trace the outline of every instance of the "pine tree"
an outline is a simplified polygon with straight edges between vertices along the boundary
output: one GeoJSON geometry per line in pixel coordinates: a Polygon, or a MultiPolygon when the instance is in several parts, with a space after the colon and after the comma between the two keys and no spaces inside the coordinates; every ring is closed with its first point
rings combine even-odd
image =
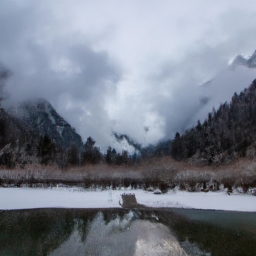
{"type": "Polygon", "coordinates": [[[41,136],[39,142],[37,146],[37,156],[39,156],[41,160],[40,161],[41,164],[49,164],[54,162],[56,153],[56,147],[52,140],[46,135],[42,137],[41,136]]]}

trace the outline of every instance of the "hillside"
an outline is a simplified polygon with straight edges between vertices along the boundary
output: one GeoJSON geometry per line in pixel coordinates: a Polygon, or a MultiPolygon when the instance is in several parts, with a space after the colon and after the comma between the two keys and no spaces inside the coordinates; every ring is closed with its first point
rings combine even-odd
{"type": "MultiPolygon", "coordinates": [[[[203,83],[199,86],[197,86],[187,94],[187,100],[184,104],[188,106],[181,115],[185,125],[181,128],[177,128],[174,132],[178,130],[183,132],[187,129],[195,125],[198,119],[203,123],[209,112],[211,112],[213,107],[218,108],[220,104],[230,100],[235,92],[239,93],[240,92],[249,86],[256,77],[256,65],[255,67],[256,59],[256,53],[254,52],[250,57],[246,58],[238,54],[231,63],[222,70],[216,74],[211,77],[207,82],[203,83]],[[195,94],[198,100],[195,103],[194,101],[195,94]]],[[[180,94],[182,99],[185,90],[180,94]]],[[[175,127],[177,126],[174,122],[172,125],[175,127]]],[[[180,105],[179,107],[181,108],[184,106],[180,105]]],[[[172,133],[172,137],[175,135],[172,133]]]]}
{"type": "Polygon", "coordinates": [[[60,116],[48,101],[41,99],[37,99],[32,101],[28,101],[15,105],[10,106],[5,109],[0,108],[0,165],[10,168],[17,166],[24,168],[26,164],[33,164],[56,165],[61,168],[64,168],[71,165],[74,166],[87,163],[97,163],[101,161],[102,156],[98,148],[94,146],[95,142],[90,136],[84,145],[80,135],[76,133],[75,129],[60,116]]]}
{"type": "Polygon", "coordinates": [[[186,160],[190,159],[192,162],[205,164],[222,163],[228,162],[238,157],[242,157],[246,156],[250,157],[254,157],[256,152],[256,103],[256,80],[254,80],[250,86],[239,94],[235,93],[230,102],[222,104],[220,106],[217,110],[213,109],[211,113],[209,113],[207,119],[201,124],[200,120],[195,127],[185,132],[185,134],[181,135],[177,132],[172,144],[172,156],[178,160],[186,160]]]}
{"type": "Polygon", "coordinates": [[[76,130],[60,116],[52,106],[49,102],[44,99],[36,99],[34,100],[26,101],[16,105],[13,105],[6,110],[12,116],[16,118],[26,125],[29,129],[41,136],[45,136],[46,135],[52,139],[54,143],[63,149],[69,149],[74,145],[81,150],[83,146],[82,137],[74,131],[76,130]]]}
{"type": "Polygon", "coordinates": [[[36,155],[36,146],[38,142],[39,138],[34,131],[30,130],[27,125],[16,118],[8,114],[4,109],[0,108],[0,165],[3,165],[7,167],[14,167],[16,163],[24,164],[23,163],[31,162],[34,155],[36,155]]]}

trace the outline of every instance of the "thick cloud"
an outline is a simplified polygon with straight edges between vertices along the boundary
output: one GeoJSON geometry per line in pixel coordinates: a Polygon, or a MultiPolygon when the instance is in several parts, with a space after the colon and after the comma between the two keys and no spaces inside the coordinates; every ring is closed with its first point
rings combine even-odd
{"type": "Polygon", "coordinates": [[[50,101],[60,114],[75,127],[85,140],[87,136],[92,136],[102,148],[110,144],[112,139],[110,135],[112,131],[126,133],[142,144],[154,143],[163,138],[171,138],[177,130],[182,131],[194,124],[198,118],[203,120],[210,109],[224,100],[228,100],[235,91],[243,90],[254,76],[254,71],[245,71],[240,68],[234,71],[224,71],[230,59],[241,53],[250,54],[256,49],[256,2],[252,0],[245,1],[219,0],[210,3],[203,0],[164,1],[142,0],[121,1],[115,0],[108,1],[56,0],[2,0],[0,11],[0,61],[14,73],[9,80],[6,89],[12,101],[19,101],[36,97],[43,97],[50,101]],[[199,86],[215,76],[219,77],[207,87],[199,86]]]}

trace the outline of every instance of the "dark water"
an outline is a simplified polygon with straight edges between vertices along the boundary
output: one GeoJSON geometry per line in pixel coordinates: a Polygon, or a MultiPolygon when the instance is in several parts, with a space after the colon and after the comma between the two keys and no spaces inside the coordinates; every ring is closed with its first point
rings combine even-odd
{"type": "Polygon", "coordinates": [[[31,210],[0,211],[0,255],[112,255],[185,255],[256,255],[256,213],[192,210],[187,209],[143,210],[109,209],[34,209],[31,210]]]}

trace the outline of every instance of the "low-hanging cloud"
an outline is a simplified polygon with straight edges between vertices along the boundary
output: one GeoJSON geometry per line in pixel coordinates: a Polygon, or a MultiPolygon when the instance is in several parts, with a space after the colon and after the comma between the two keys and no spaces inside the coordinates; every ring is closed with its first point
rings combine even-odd
{"type": "Polygon", "coordinates": [[[216,1],[210,4],[202,0],[190,1],[142,1],[138,2],[134,0],[122,4],[118,1],[112,0],[107,4],[100,1],[86,1],[78,0],[72,1],[3,0],[1,4],[0,17],[0,61],[14,73],[9,80],[6,89],[12,101],[20,101],[32,98],[43,97],[50,101],[60,114],[75,127],[85,141],[88,136],[92,136],[102,148],[112,143],[111,132],[125,133],[144,145],[155,143],[160,139],[172,138],[177,130],[181,132],[190,127],[199,119],[203,121],[209,110],[230,98],[234,92],[238,92],[248,85],[255,75],[253,70],[248,71],[240,67],[234,71],[226,70],[228,61],[237,54],[244,53],[249,54],[255,50],[256,34],[256,3],[250,0],[246,4],[241,1],[216,1]],[[207,87],[199,85],[217,76],[207,87]]]}

